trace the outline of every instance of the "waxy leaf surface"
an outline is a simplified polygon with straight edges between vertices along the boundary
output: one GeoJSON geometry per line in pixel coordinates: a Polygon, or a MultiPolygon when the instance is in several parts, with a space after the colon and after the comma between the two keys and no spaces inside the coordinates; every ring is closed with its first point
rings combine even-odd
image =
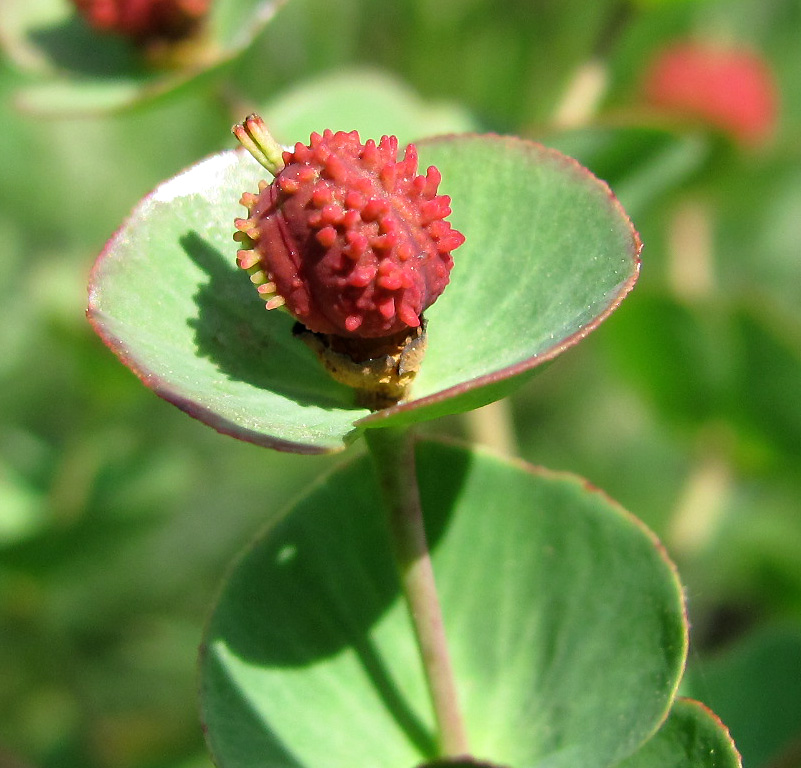
{"type": "MultiPolygon", "coordinates": [[[[682,670],[686,651],[686,628],[680,587],[673,568],[652,535],[611,500],[576,477],[552,473],[459,447],[423,442],[417,452],[421,497],[449,644],[472,753],[480,761],[518,768],[610,767],[635,752],[667,715],[682,670]]],[[[435,760],[433,720],[408,615],[398,587],[379,491],[367,457],[358,458],[320,481],[242,556],[227,579],[207,629],[201,663],[202,711],[210,746],[220,768],[352,768],[406,768],[435,760]]]]}
{"type": "Polygon", "coordinates": [[[97,261],[90,284],[89,317],[108,345],[151,387],[168,400],[221,431],[263,445],[301,452],[340,450],[365,428],[410,423],[477,407],[506,395],[538,367],[581,339],[616,307],[637,279],[639,239],[608,188],[571,159],[532,143],[510,138],[467,135],[420,141],[421,167],[436,163],[443,175],[442,190],[452,197],[453,223],[468,239],[456,252],[451,284],[428,312],[428,349],[410,400],[374,414],[355,406],[352,391],[332,381],[308,349],[291,335],[292,319],[282,312],[267,312],[246,275],[236,267],[232,220],[245,211],[238,202],[242,192],[255,190],[265,171],[243,151],[227,151],[211,157],[160,186],[137,207],[97,261]]]}
{"type": "Polygon", "coordinates": [[[425,136],[476,131],[480,124],[465,109],[456,105],[424,99],[405,83],[392,75],[374,69],[349,69],[335,71],[294,86],[272,99],[259,110],[260,114],[268,116],[270,131],[279,142],[294,143],[300,137],[306,138],[323,123],[333,130],[358,130],[363,139],[388,134],[396,135],[401,143],[416,140],[425,136]]]}

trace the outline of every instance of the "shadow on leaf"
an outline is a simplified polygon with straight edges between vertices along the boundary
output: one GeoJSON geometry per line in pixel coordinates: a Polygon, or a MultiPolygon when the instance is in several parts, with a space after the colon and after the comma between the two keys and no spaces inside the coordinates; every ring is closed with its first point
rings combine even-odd
{"type": "Polygon", "coordinates": [[[245,274],[216,248],[193,230],[180,238],[180,244],[192,261],[209,276],[209,281],[200,287],[194,298],[199,310],[198,316],[187,321],[195,333],[195,341],[199,354],[210,360],[228,377],[283,396],[303,405],[311,405],[326,409],[356,408],[353,390],[332,380],[313,355],[291,332],[294,321],[286,312],[267,312],[245,274]]]}
{"type": "MultiPolygon", "coordinates": [[[[391,668],[373,634],[376,623],[401,596],[378,487],[367,457],[362,457],[328,478],[294,506],[291,513],[260,538],[233,571],[215,611],[205,642],[206,696],[213,687],[212,701],[240,701],[239,707],[249,709],[250,694],[227,669],[230,656],[251,668],[301,668],[310,666],[348,650],[355,658],[393,720],[422,755],[434,758],[436,742],[394,680],[391,668]]],[[[454,452],[446,473],[426,459],[427,444],[418,446],[418,472],[429,546],[435,552],[455,508],[471,459],[469,452],[454,452]]]]}

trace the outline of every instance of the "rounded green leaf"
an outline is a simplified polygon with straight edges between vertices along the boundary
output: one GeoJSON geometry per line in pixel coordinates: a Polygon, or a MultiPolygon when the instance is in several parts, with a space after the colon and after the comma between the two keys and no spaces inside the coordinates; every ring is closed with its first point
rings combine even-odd
{"type": "Polygon", "coordinates": [[[475,408],[502,397],[521,383],[522,377],[582,339],[615,309],[632,287],[638,276],[640,241],[631,224],[607,186],[570,158],[535,143],[507,137],[469,137],[433,139],[425,147],[422,163],[434,162],[442,173],[446,192],[452,196],[452,224],[465,235],[467,241],[454,255],[456,262],[448,288],[426,314],[429,320],[427,354],[409,401],[373,414],[362,422],[365,426],[402,424],[475,408]]]}
{"type": "MultiPolygon", "coordinates": [[[[613,502],[578,478],[549,472],[455,446],[424,442],[418,446],[418,477],[444,619],[472,753],[479,762],[522,768],[605,768],[634,752],[666,716],[682,671],[686,650],[686,628],[680,587],[673,568],[652,535],[613,502]]],[[[406,768],[435,760],[433,722],[409,618],[399,592],[379,494],[366,457],[358,458],[319,482],[247,551],[231,572],[208,625],[201,660],[202,713],[210,746],[220,768],[353,768],[406,768]]]]}
{"type": "Polygon", "coordinates": [[[742,768],[741,760],[726,728],[712,712],[700,703],[689,699],[680,699],[675,702],[666,721],[655,735],[650,739],[633,755],[619,764],[616,768],[742,768]]]}
{"type": "Polygon", "coordinates": [[[468,241],[456,251],[450,286],[428,311],[428,349],[409,401],[373,414],[354,405],[353,392],[331,380],[309,350],[291,335],[292,319],[285,314],[266,311],[244,273],[236,268],[233,219],[244,211],[238,202],[242,192],[254,190],[265,171],[243,151],[222,152],[163,184],[141,202],[98,259],[90,284],[89,316],[101,336],[147,385],[186,411],[226,433],[264,445],[303,452],[337,451],[366,428],[410,423],[478,407],[507,394],[537,368],[583,338],[615,308],[634,284],[638,270],[639,238],[607,187],[571,159],[533,143],[513,138],[465,135],[429,140],[418,144],[422,167],[436,163],[443,175],[443,190],[452,196],[453,224],[464,233],[468,241]]]}
{"type": "Polygon", "coordinates": [[[149,69],[132,43],[118,36],[98,33],[80,18],[69,0],[3,0],[0,4],[0,44],[9,57],[25,70],[38,76],[39,80],[20,91],[17,101],[21,108],[35,113],[65,115],[92,114],[125,109],[189,85],[199,77],[211,73],[243,51],[274,15],[282,0],[217,0],[212,4],[202,40],[197,47],[197,55],[182,68],[160,71],[149,69]]]}
{"type": "Polygon", "coordinates": [[[306,138],[322,124],[337,130],[358,130],[363,137],[379,137],[384,134],[395,134],[401,142],[415,140],[421,137],[454,132],[469,132],[477,129],[478,123],[464,108],[446,103],[424,100],[406,84],[387,73],[370,69],[349,69],[336,71],[310,80],[279,95],[263,106],[259,113],[269,116],[270,130],[277,140],[292,143],[299,137],[306,138]]]}
{"type": "MultiPolygon", "coordinates": [[[[681,687],[689,689],[689,694],[703,699],[719,714],[730,729],[746,766],[789,766],[798,764],[799,735],[801,731],[801,622],[796,621],[765,625],[708,657],[696,656],[681,687]]],[[[783,536],[788,537],[787,528],[782,528],[783,536]]]]}

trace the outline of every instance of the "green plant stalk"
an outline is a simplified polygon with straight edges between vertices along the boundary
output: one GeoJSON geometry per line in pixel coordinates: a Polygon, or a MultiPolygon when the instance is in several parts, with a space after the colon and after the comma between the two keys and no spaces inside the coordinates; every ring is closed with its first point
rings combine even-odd
{"type": "Polygon", "coordinates": [[[416,473],[413,434],[409,428],[380,428],[367,430],[366,437],[386,506],[391,539],[401,584],[411,617],[438,728],[440,752],[443,757],[465,756],[469,753],[465,728],[458,704],[457,693],[425,531],[416,473]]]}

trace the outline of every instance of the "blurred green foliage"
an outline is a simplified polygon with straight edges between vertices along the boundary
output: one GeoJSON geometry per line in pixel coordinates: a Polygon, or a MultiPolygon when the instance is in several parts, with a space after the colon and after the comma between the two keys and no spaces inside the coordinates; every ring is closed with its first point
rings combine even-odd
{"type": "MultiPolygon", "coordinates": [[[[535,463],[584,474],[656,530],[678,563],[686,587],[694,634],[690,687],[728,722],[750,768],[792,768],[800,764],[801,692],[788,684],[801,652],[801,169],[801,6],[794,0],[714,0],[620,3],[609,0],[400,0],[289,0],[243,57],[206,79],[124,113],[62,118],[19,111],[18,96],[37,79],[5,53],[0,61],[0,542],[0,767],[7,768],[200,768],[207,765],[196,715],[194,662],[204,616],[227,563],[258,528],[333,460],[278,454],[222,437],[154,397],[106,350],[84,321],[86,276],[95,256],[135,203],[154,185],[208,153],[233,145],[228,127],[253,107],[272,109],[317,98],[311,81],[362,66],[384,71],[421,98],[414,124],[435,130],[442,110],[482,129],[526,135],[574,154],[617,190],[645,241],[641,285],[601,329],[522,389],[509,403],[521,456],[535,463]],[[746,151],[697,124],[658,122],[638,97],[644,66],[662,45],[683,36],[737,42],[761,52],[777,80],[781,106],[775,138],[763,147],[746,151]],[[565,97],[590,64],[601,69],[600,102],[564,117],[565,97]]],[[[451,417],[429,427],[470,437],[472,422],[451,417]]],[[[341,128],[336,103],[325,103],[329,127],[341,128]]]]}

